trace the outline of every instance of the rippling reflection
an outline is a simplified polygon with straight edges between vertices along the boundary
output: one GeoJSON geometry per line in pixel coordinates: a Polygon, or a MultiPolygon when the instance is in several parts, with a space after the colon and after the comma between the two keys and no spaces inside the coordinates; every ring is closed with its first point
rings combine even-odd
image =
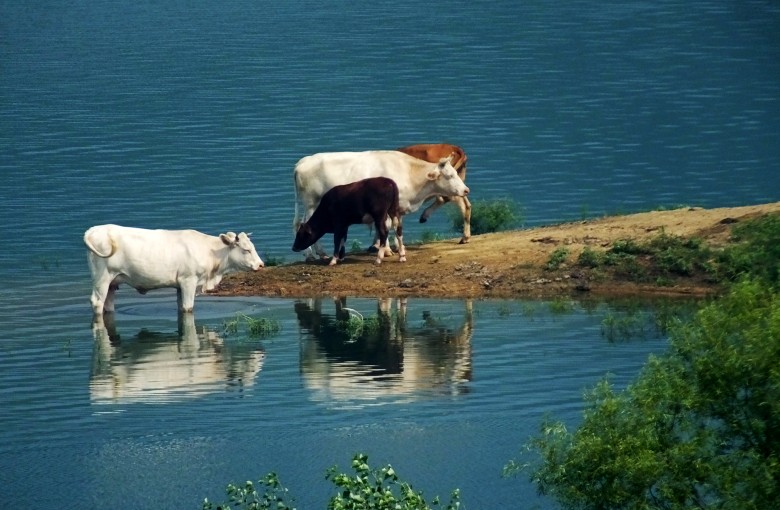
{"type": "Polygon", "coordinates": [[[472,358],[473,314],[471,301],[466,301],[462,319],[440,318],[427,311],[423,311],[419,322],[407,317],[407,299],[398,300],[397,311],[392,311],[392,300],[382,299],[377,302],[377,327],[370,327],[357,337],[350,337],[344,326],[350,315],[345,299],[336,299],[334,314],[323,313],[321,299],[295,302],[295,310],[301,330],[305,333],[301,345],[301,372],[304,384],[315,400],[360,406],[379,403],[384,399],[407,401],[430,395],[458,395],[468,392],[468,384],[472,377],[472,358]]]}
{"type": "Polygon", "coordinates": [[[142,329],[129,340],[122,340],[111,315],[106,315],[104,320],[93,323],[94,344],[90,382],[90,398],[94,404],[103,404],[145,402],[169,402],[178,401],[228,389],[240,390],[252,385],[263,364],[265,353],[255,344],[227,345],[218,334],[204,327],[198,332],[192,313],[179,316],[179,333],[161,333],[142,329]]]}

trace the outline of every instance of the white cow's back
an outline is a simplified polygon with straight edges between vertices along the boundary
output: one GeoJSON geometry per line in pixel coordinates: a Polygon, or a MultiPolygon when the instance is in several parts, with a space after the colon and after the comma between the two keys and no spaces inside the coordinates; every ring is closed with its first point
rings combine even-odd
{"type": "Polygon", "coordinates": [[[325,193],[335,186],[346,184],[372,177],[388,177],[395,181],[399,190],[399,203],[404,214],[419,207],[422,202],[418,197],[421,189],[426,185],[427,173],[436,169],[436,164],[423,161],[398,151],[384,150],[377,151],[320,153],[302,158],[296,165],[294,172],[296,199],[296,223],[298,215],[297,210],[299,198],[304,208],[304,221],[311,215],[325,193]]]}
{"type": "Polygon", "coordinates": [[[347,184],[372,177],[388,177],[394,179],[401,189],[408,181],[411,169],[418,168],[417,159],[396,151],[367,151],[363,152],[342,152],[320,153],[304,157],[297,164],[295,168],[296,186],[312,196],[317,196],[317,203],[324,193],[335,186],[347,184]]]}
{"type": "Polygon", "coordinates": [[[181,312],[191,312],[198,287],[208,292],[218,285],[224,275],[239,271],[258,270],[263,264],[247,234],[230,232],[219,236],[212,236],[193,230],[150,230],[109,224],[92,227],[84,233],[84,241],[89,250],[88,258],[93,281],[92,303],[95,314],[113,310],[113,297],[117,287],[124,282],[143,293],[149,290],[168,287],[180,289],[177,294],[181,312]]]}
{"type": "Polygon", "coordinates": [[[222,244],[219,238],[193,230],[151,230],[115,225],[102,225],[89,229],[85,234],[85,241],[104,253],[107,247],[115,251],[114,255],[104,261],[108,269],[120,269],[139,285],[155,288],[171,285],[182,272],[194,274],[214,261],[212,251],[220,248],[222,244]]]}

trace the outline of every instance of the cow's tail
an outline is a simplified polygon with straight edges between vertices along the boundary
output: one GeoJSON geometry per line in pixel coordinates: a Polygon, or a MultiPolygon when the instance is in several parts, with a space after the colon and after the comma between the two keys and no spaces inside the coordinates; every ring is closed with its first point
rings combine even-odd
{"type": "Polygon", "coordinates": [[[115,254],[117,249],[117,245],[116,242],[105,229],[99,229],[99,227],[92,227],[85,232],[84,237],[84,242],[88,249],[97,256],[103,258],[109,258],[115,254]]]}
{"type": "Polygon", "coordinates": [[[298,229],[300,225],[298,214],[298,210],[299,200],[298,196],[299,192],[299,187],[297,171],[298,170],[297,165],[293,173],[294,183],[294,208],[293,231],[293,235],[297,234],[298,229]]]}

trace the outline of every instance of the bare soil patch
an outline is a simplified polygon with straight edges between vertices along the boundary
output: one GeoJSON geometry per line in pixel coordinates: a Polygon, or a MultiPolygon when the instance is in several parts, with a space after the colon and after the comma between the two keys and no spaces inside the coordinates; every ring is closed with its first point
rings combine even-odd
{"type": "MultiPolygon", "coordinates": [[[[716,209],[686,208],[607,217],[535,228],[472,236],[471,243],[460,245],[457,238],[407,248],[407,263],[398,262],[397,256],[387,259],[380,266],[374,265],[374,254],[348,254],[344,262],[328,267],[327,261],[299,262],[265,268],[256,273],[243,273],[227,277],[214,294],[222,295],[301,297],[328,296],[466,298],[517,298],[562,296],[574,294],[613,295],[655,295],[702,296],[718,292],[720,287],[703,276],[679,277],[663,286],[653,282],[636,283],[618,275],[601,272],[597,275],[576,265],[577,258],[586,246],[596,250],[607,250],[617,240],[646,241],[662,233],[688,238],[699,238],[712,247],[728,244],[732,224],[763,215],[780,212],[780,202],[759,205],[716,209]],[[545,268],[553,251],[564,246],[569,252],[565,264],[553,271],[545,268]]],[[[329,235],[323,241],[327,247],[331,240],[329,235]]]]}

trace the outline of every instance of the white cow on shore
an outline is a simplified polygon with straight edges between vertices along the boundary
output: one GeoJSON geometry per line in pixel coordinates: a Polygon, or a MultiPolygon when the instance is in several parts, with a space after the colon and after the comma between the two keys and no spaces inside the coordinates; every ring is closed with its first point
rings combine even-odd
{"type": "Polygon", "coordinates": [[[114,311],[114,295],[120,284],[125,283],[133,287],[143,294],[150,290],[162,288],[176,288],[179,312],[193,312],[195,294],[200,290],[209,291],[215,288],[226,274],[250,270],[257,271],[264,265],[247,234],[229,232],[218,237],[204,234],[194,230],[151,230],[108,224],[91,227],[84,233],[84,241],[88,249],[88,259],[93,281],[91,304],[96,315],[114,311]]]}
{"type": "MultiPolygon", "coordinates": [[[[399,207],[401,216],[415,211],[429,198],[439,196],[457,196],[464,197],[469,193],[469,189],[458,175],[451,163],[452,157],[443,158],[437,163],[431,163],[398,151],[383,150],[378,151],[321,153],[303,157],[294,168],[295,204],[294,230],[296,233],[301,222],[298,216],[299,198],[304,208],[303,221],[308,221],[325,193],[335,186],[342,185],[373,177],[387,177],[396,182],[399,192],[399,207]]],[[[315,249],[321,257],[327,256],[318,243],[314,244],[315,249]]]]}

